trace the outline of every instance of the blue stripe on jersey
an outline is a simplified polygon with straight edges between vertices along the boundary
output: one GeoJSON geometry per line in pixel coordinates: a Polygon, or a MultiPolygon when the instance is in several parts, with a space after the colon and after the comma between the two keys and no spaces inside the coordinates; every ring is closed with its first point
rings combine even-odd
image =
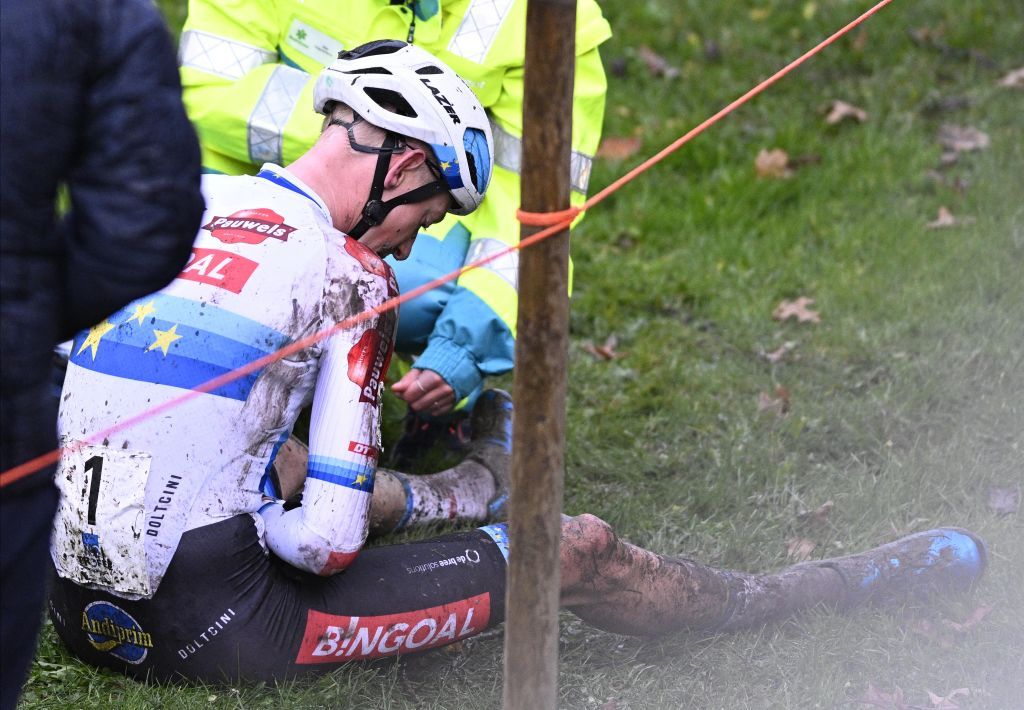
{"type": "Polygon", "coordinates": [[[308,462],[307,477],[320,480],[356,490],[372,493],[375,473],[375,464],[358,464],[331,457],[321,456],[310,456],[308,462]]]}
{"type": "MultiPolygon", "coordinates": [[[[76,336],[70,361],[89,370],[132,380],[189,389],[275,351],[291,342],[287,336],[256,321],[209,304],[157,293],[137,301],[108,318],[103,324],[76,336]]],[[[211,394],[242,401],[246,399],[261,371],[257,371],[213,390],[211,394]]]]}

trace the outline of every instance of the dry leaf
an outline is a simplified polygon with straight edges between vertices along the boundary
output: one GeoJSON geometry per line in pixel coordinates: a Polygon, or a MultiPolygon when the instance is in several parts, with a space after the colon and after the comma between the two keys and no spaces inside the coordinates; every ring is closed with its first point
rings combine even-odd
{"type": "Polygon", "coordinates": [[[867,119],[868,115],[864,110],[845,102],[841,100],[833,100],[826,109],[827,113],[825,120],[828,125],[835,125],[847,119],[851,119],[863,124],[867,119]]]}
{"type": "Polygon", "coordinates": [[[812,512],[804,512],[797,515],[799,522],[806,523],[814,527],[824,527],[827,523],[828,517],[834,507],[834,501],[828,500],[812,512]]]}
{"type": "Polygon", "coordinates": [[[634,156],[640,149],[640,136],[632,135],[627,136],[607,135],[601,138],[601,143],[597,150],[597,157],[612,160],[625,160],[634,156]]]}
{"type": "Polygon", "coordinates": [[[777,349],[769,353],[762,353],[762,355],[770,364],[779,364],[785,357],[785,356],[795,348],[797,344],[795,341],[786,341],[777,349]]]}
{"type": "Polygon", "coordinates": [[[989,146],[990,140],[987,134],[973,127],[950,124],[943,124],[939,130],[938,139],[941,145],[948,150],[959,153],[983,150],[989,146]]]}
{"type": "Polygon", "coordinates": [[[909,710],[909,706],[904,699],[903,692],[898,686],[892,694],[876,688],[872,683],[868,683],[868,688],[865,694],[858,702],[862,704],[884,709],[885,710],[909,710]]]}
{"type": "Polygon", "coordinates": [[[761,149],[758,154],[755,160],[755,170],[758,177],[780,179],[788,178],[793,175],[788,154],[782,149],[777,148],[770,150],[761,149]]]}
{"type": "Polygon", "coordinates": [[[998,86],[1010,88],[1024,89],[1024,67],[1011,71],[1011,72],[998,81],[998,86]]]}
{"type": "Polygon", "coordinates": [[[945,206],[939,206],[938,215],[936,219],[926,224],[927,228],[932,229],[945,228],[955,226],[958,224],[957,220],[945,206]]]}
{"type": "Polygon", "coordinates": [[[595,345],[590,341],[586,341],[582,346],[584,350],[599,360],[606,361],[612,361],[624,357],[624,354],[616,352],[615,348],[617,345],[617,337],[610,334],[603,345],[595,345]]]}
{"type": "Polygon", "coordinates": [[[808,560],[816,546],[814,542],[805,538],[796,537],[790,540],[787,547],[787,558],[795,562],[802,562],[808,560]]]}
{"type": "Polygon", "coordinates": [[[772,414],[779,418],[784,417],[790,410],[790,400],[788,390],[781,385],[776,387],[775,392],[771,394],[763,392],[759,393],[758,399],[757,410],[758,414],[772,414]]]}
{"type": "Polygon", "coordinates": [[[926,228],[935,229],[953,227],[973,223],[974,217],[964,217],[956,218],[945,206],[940,206],[936,219],[926,224],[926,228]]]}
{"type": "Polygon", "coordinates": [[[930,690],[926,691],[935,710],[958,710],[960,706],[953,701],[961,695],[966,696],[970,696],[970,690],[965,687],[956,689],[944,696],[940,696],[934,693],[930,690]]]}
{"type": "Polygon", "coordinates": [[[982,605],[973,610],[964,622],[960,623],[945,620],[944,623],[947,627],[961,634],[965,634],[984,619],[992,610],[994,606],[988,605],[982,605]]]}
{"type": "Polygon", "coordinates": [[[625,137],[607,136],[601,140],[596,156],[602,158],[616,160],[623,160],[633,156],[639,151],[642,142],[640,137],[636,136],[625,137]]]}
{"type": "Polygon", "coordinates": [[[661,56],[646,45],[641,45],[637,50],[638,57],[644,62],[649,72],[654,76],[670,79],[678,77],[680,73],[678,68],[670,64],[661,56]]]}
{"type": "Polygon", "coordinates": [[[1020,484],[1002,487],[998,486],[990,486],[988,493],[988,499],[987,506],[989,510],[998,515],[1011,515],[1017,513],[1020,507],[1021,495],[1021,489],[1020,484]]]}
{"type": "Polygon", "coordinates": [[[775,309],[772,314],[773,319],[780,321],[785,321],[791,318],[796,318],[798,322],[803,322],[820,323],[820,313],[809,308],[815,301],[809,298],[801,296],[794,301],[783,300],[775,309]]]}

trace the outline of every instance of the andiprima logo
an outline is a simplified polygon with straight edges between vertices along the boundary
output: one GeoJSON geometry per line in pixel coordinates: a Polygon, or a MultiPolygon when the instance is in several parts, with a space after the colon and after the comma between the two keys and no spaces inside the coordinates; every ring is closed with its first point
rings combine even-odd
{"type": "Polygon", "coordinates": [[[153,648],[152,636],[144,631],[135,619],[122,609],[105,601],[98,601],[89,604],[82,612],[81,623],[90,644],[99,651],[107,652],[122,660],[132,664],[140,664],[145,658],[149,649],[153,648]]]}
{"type": "Polygon", "coordinates": [[[267,208],[257,208],[238,211],[226,217],[215,216],[206,224],[202,228],[210,232],[213,237],[227,244],[242,243],[257,245],[271,237],[285,242],[295,228],[284,223],[284,217],[267,208]]]}

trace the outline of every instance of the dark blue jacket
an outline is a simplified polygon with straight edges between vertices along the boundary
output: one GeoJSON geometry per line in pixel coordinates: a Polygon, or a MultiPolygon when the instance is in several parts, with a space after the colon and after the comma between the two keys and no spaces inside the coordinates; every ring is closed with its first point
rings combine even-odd
{"type": "Polygon", "coordinates": [[[100,321],[135,298],[160,289],[183,268],[204,207],[199,189],[200,159],[197,140],[182,107],[174,50],[168,31],[149,0],[1,0],[0,5],[0,181],[0,285],[2,316],[0,323],[0,378],[2,405],[2,471],[55,447],[55,404],[47,394],[53,345],[100,321]],[[69,209],[61,219],[56,212],[59,186],[65,186],[69,209]]]}

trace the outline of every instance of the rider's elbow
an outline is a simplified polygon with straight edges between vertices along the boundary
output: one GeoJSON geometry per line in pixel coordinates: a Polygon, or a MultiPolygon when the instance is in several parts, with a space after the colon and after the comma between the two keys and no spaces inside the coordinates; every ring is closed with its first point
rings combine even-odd
{"type": "Polygon", "coordinates": [[[342,571],[352,564],[360,550],[357,549],[352,551],[329,551],[326,561],[318,573],[321,576],[330,576],[338,573],[342,571]]]}

